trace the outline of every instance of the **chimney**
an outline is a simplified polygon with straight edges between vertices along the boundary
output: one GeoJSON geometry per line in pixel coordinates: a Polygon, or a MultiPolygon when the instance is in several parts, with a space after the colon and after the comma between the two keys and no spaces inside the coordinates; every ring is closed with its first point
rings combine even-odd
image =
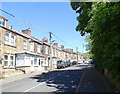
{"type": "Polygon", "coordinates": [[[52,44],[58,47],[58,43],[57,42],[55,43],[52,44]]]}
{"type": "Polygon", "coordinates": [[[61,45],[61,48],[64,49],[64,45],[61,45]]]}
{"type": "Polygon", "coordinates": [[[23,32],[21,33],[29,35],[30,37],[31,33],[31,32],[29,28],[21,31],[23,32]]]}
{"type": "Polygon", "coordinates": [[[45,37],[41,40],[44,42],[48,43],[48,39],[45,37]]]}
{"type": "Polygon", "coordinates": [[[6,26],[8,29],[8,20],[6,18],[6,26]]]}

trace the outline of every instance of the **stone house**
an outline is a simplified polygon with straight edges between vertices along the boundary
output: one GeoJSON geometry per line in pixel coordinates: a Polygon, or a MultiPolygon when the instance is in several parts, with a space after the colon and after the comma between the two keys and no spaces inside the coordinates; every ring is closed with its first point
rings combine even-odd
{"type": "Polygon", "coordinates": [[[2,19],[0,23],[0,40],[1,38],[0,47],[0,53],[1,59],[0,68],[2,71],[0,73],[3,74],[2,76],[14,75],[19,74],[31,72],[39,70],[43,69],[42,68],[42,66],[45,60],[44,61],[44,56],[42,54],[42,47],[43,43],[37,39],[31,36],[31,31],[28,29],[22,31],[22,33],[17,31],[12,28],[8,28],[8,20],[5,18],[1,16],[0,15],[0,19],[2,19]],[[3,21],[5,22],[2,22],[3,21]]]}
{"type": "Polygon", "coordinates": [[[45,60],[43,65],[45,68],[45,65],[48,69],[50,66],[50,43],[49,45],[48,40],[45,36],[42,40],[43,44],[42,49],[42,54],[45,58],[45,60]]]}
{"type": "Polygon", "coordinates": [[[68,48],[64,48],[64,45],[61,45],[61,47],[58,47],[58,43],[57,42],[52,44],[52,48],[50,51],[50,44],[48,43],[48,39],[44,37],[41,42],[39,39],[38,39],[32,36],[31,37],[31,33],[30,29],[26,29],[21,32],[14,30],[11,26],[9,29],[8,24],[8,20],[5,18],[1,16],[0,17],[0,75],[6,77],[10,75],[12,76],[13,75],[19,74],[32,72],[36,71],[40,71],[44,70],[45,67],[50,67],[50,54],[51,52],[52,62],[52,67],[53,65],[55,69],[56,67],[56,62],[59,60],[65,60],[63,61],[72,60],[77,60],[77,55],[74,51],[73,53],[73,49],[68,48]]]}

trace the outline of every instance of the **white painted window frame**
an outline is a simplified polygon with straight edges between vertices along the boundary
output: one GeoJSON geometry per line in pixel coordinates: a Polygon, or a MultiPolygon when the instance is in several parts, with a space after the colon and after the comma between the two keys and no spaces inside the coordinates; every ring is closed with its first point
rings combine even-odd
{"type": "Polygon", "coordinates": [[[28,39],[27,38],[23,38],[23,49],[27,49],[28,39]]]}

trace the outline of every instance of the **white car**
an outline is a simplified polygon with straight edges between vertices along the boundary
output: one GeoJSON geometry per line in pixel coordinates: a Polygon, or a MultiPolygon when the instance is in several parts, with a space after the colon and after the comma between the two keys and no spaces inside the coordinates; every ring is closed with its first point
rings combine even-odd
{"type": "Polygon", "coordinates": [[[78,60],[78,64],[84,63],[83,60],[78,60]]]}

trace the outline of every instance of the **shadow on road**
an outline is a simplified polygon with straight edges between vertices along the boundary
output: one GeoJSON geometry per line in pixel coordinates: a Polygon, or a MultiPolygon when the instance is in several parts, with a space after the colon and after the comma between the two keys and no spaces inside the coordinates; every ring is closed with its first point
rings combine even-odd
{"type": "Polygon", "coordinates": [[[52,71],[45,73],[40,74],[42,75],[37,75],[33,77],[29,77],[32,79],[37,79],[37,82],[44,82],[46,83],[48,87],[53,87],[57,89],[54,93],[56,94],[62,92],[75,92],[76,89],[79,83],[80,78],[83,73],[84,70],[82,69],[75,69],[73,70],[58,70],[52,71]]]}

